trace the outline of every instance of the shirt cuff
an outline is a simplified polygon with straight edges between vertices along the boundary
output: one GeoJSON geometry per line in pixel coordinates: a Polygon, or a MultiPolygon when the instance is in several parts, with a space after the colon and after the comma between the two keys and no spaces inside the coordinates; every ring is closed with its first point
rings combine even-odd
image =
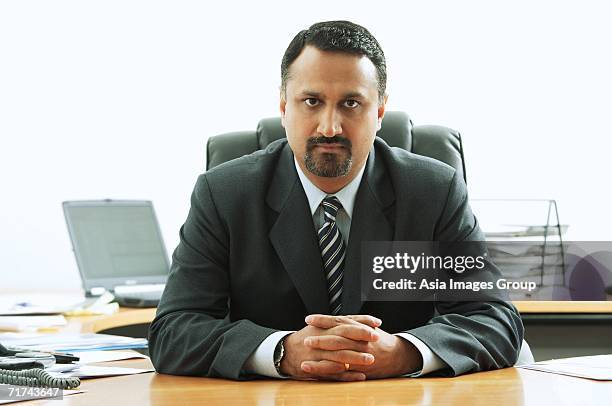
{"type": "Polygon", "coordinates": [[[443,369],[446,365],[436,354],[435,355],[426,344],[416,337],[408,333],[397,333],[395,335],[405,339],[414,345],[421,354],[423,362],[422,370],[403,375],[407,377],[419,377],[438,370],[443,369]]]}
{"type": "Polygon", "coordinates": [[[277,345],[284,337],[294,332],[295,331],[277,331],[268,336],[256,349],[253,353],[247,360],[244,365],[244,372],[275,378],[289,378],[278,373],[274,364],[274,352],[277,345]]]}

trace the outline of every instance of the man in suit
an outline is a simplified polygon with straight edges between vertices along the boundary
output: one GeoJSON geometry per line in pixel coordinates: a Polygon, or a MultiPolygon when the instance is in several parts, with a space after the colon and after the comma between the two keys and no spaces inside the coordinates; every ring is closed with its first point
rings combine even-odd
{"type": "Polygon", "coordinates": [[[387,100],[385,57],[377,41],[364,27],[342,20],[315,24],[295,37],[282,58],[280,111],[287,138],[273,142],[266,149],[220,165],[199,177],[192,195],[190,213],[180,232],[181,241],[174,253],[171,273],[149,335],[150,358],[160,373],[244,379],[260,376],[349,381],[397,376],[448,375],[510,366],[517,360],[524,329],[514,306],[505,302],[360,301],[361,241],[480,241],[485,240],[469,207],[464,180],[448,165],[394,148],[375,137],[384,115],[387,100]]]}

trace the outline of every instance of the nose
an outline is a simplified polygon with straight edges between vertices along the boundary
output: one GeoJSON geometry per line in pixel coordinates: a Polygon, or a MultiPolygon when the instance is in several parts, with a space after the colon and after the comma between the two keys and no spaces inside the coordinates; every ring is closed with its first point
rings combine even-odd
{"type": "Polygon", "coordinates": [[[325,137],[333,137],[337,135],[342,134],[341,115],[337,113],[336,108],[329,108],[323,111],[319,119],[319,123],[318,125],[317,132],[321,135],[325,137]]]}

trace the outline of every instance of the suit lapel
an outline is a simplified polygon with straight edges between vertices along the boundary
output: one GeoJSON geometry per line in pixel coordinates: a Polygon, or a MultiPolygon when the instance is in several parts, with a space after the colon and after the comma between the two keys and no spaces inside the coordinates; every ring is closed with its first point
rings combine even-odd
{"type": "Polygon", "coordinates": [[[363,241],[389,241],[393,239],[394,230],[385,213],[389,210],[395,199],[392,185],[385,173],[384,164],[381,159],[375,160],[375,148],[373,147],[368,158],[364,175],[357,193],[351,224],[349,241],[345,263],[343,286],[343,296],[342,301],[344,314],[358,314],[362,306],[361,295],[361,247],[363,241]]]}
{"type": "Polygon", "coordinates": [[[327,291],[327,284],[322,270],[323,266],[314,225],[308,204],[307,198],[299,180],[293,160],[293,154],[287,143],[281,153],[267,197],[267,204],[279,214],[269,234],[269,238],[283,265],[286,269],[309,313],[317,313],[330,314],[329,301],[327,291]]]}

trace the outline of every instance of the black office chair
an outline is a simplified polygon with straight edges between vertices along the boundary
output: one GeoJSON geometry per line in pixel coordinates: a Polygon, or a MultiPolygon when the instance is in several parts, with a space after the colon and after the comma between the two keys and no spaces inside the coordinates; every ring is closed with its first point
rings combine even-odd
{"type": "MultiPolygon", "coordinates": [[[[411,152],[439,160],[455,168],[466,179],[466,175],[463,148],[459,132],[445,127],[429,125],[425,126],[414,126],[408,115],[402,112],[392,111],[385,114],[381,128],[376,134],[391,146],[402,148],[411,152]]],[[[272,142],[286,136],[285,131],[281,124],[280,117],[261,119],[255,131],[244,131],[228,133],[210,137],[207,144],[206,170],[210,169],[220,164],[264,148],[272,142]]]]}

